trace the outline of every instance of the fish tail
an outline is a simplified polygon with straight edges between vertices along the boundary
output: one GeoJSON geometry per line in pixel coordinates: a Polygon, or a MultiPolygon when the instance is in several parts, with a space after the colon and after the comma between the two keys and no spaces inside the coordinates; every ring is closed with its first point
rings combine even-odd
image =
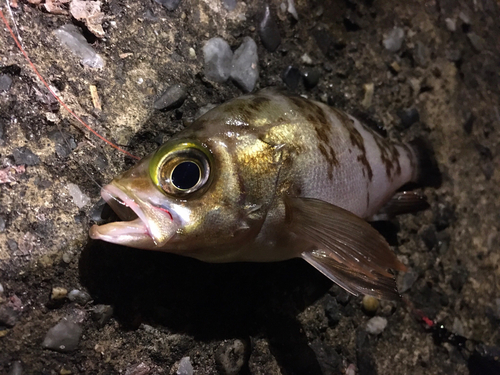
{"type": "Polygon", "coordinates": [[[415,156],[416,162],[416,172],[412,181],[422,186],[439,187],[442,182],[442,176],[437,163],[434,150],[431,144],[427,139],[421,138],[417,138],[409,142],[415,156]]]}

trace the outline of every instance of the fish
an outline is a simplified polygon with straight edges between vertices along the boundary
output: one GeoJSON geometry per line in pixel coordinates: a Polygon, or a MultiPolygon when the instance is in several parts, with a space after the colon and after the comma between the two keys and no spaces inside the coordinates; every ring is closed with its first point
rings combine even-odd
{"type": "Polygon", "coordinates": [[[431,148],[424,142],[418,141],[407,143],[390,141],[344,112],[317,101],[291,95],[275,89],[266,89],[233,99],[209,111],[103,188],[100,194],[122,220],[101,225],[94,224],[90,229],[90,238],[140,249],[164,251],[215,263],[238,262],[271,262],[302,258],[344,289],[355,295],[363,294],[382,299],[400,298],[395,281],[395,271],[405,271],[406,267],[391,250],[383,236],[366,221],[371,218],[391,216],[425,208],[427,203],[420,193],[397,190],[409,183],[419,183],[439,174],[431,148]]]}

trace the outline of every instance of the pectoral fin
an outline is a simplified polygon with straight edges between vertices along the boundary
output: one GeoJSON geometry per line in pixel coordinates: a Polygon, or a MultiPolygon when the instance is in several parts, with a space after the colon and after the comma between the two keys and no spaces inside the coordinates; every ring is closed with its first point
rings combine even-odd
{"type": "Polygon", "coordinates": [[[369,221],[388,220],[393,218],[398,215],[412,213],[427,209],[429,206],[425,196],[417,192],[411,191],[402,191],[394,194],[394,196],[374,215],[367,220],[369,221]]]}
{"type": "Polygon", "coordinates": [[[383,299],[394,299],[399,297],[394,278],[389,269],[405,271],[406,267],[398,260],[383,237],[364,220],[346,210],[323,201],[307,198],[285,198],[287,218],[291,231],[312,246],[301,254],[304,259],[333,281],[354,295],[364,294],[383,299]]]}

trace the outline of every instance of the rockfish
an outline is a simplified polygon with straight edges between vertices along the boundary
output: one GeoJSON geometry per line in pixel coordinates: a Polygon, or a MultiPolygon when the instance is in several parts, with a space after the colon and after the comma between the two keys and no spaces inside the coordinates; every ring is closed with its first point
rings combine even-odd
{"type": "Polygon", "coordinates": [[[91,226],[90,233],[92,238],[137,248],[170,252],[210,262],[269,262],[301,257],[343,288],[356,295],[364,294],[386,299],[399,296],[391,270],[405,270],[383,237],[365,221],[378,213],[385,215],[408,212],[424,203],[420,194],[395,192],[408,182],[419,182],[430,165],[428,155],[419,142],[407,144],[389,141],[343,112],[318,102],[267,89],[255,94],[236,98],[211,110],[102,189],[102,196],[123,221],[91,226]]]}

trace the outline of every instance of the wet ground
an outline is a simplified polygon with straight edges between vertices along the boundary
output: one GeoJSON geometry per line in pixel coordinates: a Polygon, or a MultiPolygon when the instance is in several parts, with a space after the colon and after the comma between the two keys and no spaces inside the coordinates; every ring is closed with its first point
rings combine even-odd
{"type": "Polygon", "coordinates": [[[199,109],[243,94],[234,82],[216,83],[205,77],[202,47],[206,40],[220,35],[235,50],[247,35],[257,42],[260,73],[256,89],[276,85],[335,106],[361,118],[394,139],[427,138],[434,146],[444,181],[439,189],[424,188],[432,208],[414,215],[406,215],[379,227],[410,271],[397,279],[407,304],[382,302],[375,315],[387,319],[387,327],[378,335],[365,332],[371,315],[362,310],[361,299],[348,296],[301,260],[270,264],[209,264],[171,255],[130,249],[89,241],[88,230],[96,216],[99,186],[135,162],[86,132],[56,103],[31,70],[3,26],[0,33],[0,374],[174,374],[182,357],[189,357],[195,374],[484,374],[495,365],[495,347],[500,346],[500,188],[500,55],[499,2],[494,0],[374,1],[364,0],[295,1],[298,20],[287,10],[289,2],[269,1],[281,41],[274,53],[265,48],[258,31],[265,2],[237,0],[234,10],[228,0],[184,0],[172,11],[156,2],[108,1],[102,5],[104,38],[96,38],[81,21],[20,0],[12,10],[26,49],[48,83],[57,89],[64,101],[98,131],[136,155],[143,156],[194,119],[199,109]],[[77,25],[106,63],[100,70],[87,67],[58,43],[54,31],[68,22],[77,25]],[[182,106],[171,110],[154,110],[154,102],[168,87],[180,83],[186,86],[187,97],[182,106]],[[47,348],[47,332],[62,320],[64,347],[47,348]],[[414,317],[416,309],[446,326],[448,332],[427,328],[414,317]],[[78,209],[67,186],[75,183],[92,202],[78,209]],[[89,91],[95,85],[103,109],[97,109],[89,91]],[[69,296],[58,288],[81,291],[69,296]],[[373,98],[366,94],[373,83],[373,98]]]}

